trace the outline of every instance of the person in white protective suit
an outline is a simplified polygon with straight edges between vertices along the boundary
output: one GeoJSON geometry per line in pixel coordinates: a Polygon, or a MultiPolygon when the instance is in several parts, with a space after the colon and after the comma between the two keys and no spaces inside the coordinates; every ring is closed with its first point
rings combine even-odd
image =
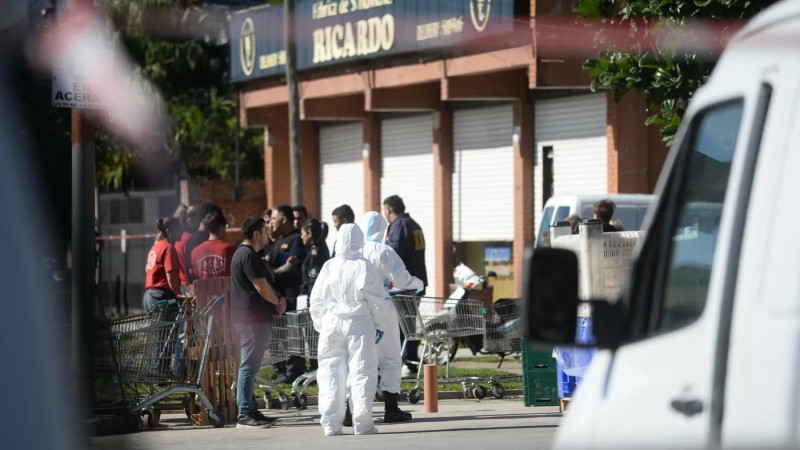
{"type": "Polygon", "coordinates": [[[341,434],[345,415],[345,402],[349,385],[354,431],[356,435],[377,433],[372,416],[372,404],[377,386],[377,360],[375,348],[388,324],[385,311],[390,305],[386,303],[382,275],[376,267],[360,256],[364,241],[363,232],[354,224],[347,224],[340,227],[337,237],[337,255],[323,265],[310,295],[310,310],[314,327],[319,333],[317,382],[319,387],[319,409],[321,416],[320,422],[327,436],[341,434]]]}
{"type": "Polygon", "coordinates": [[[397,289],[420,291],[424,288],[424,283],[418,278],[411,275],[407,270],[402,260],[392,248],[384,243],[384,237],[388,224],[384,217],[378,212],[372,211],[364,214],[358,223],[365,236],[365,242],[361,255],[376,266],[381,272],[387,303],[390,307],[383,310],[387,315],[387,322],[391,324],[384,329],[385,333],[377,348],[380,379],[380,388],[383,393],[385,405],[384,423],[406,422],[412,419],[412,415],[399,409],[398,402],[403,364],[401,350],[401,342],[399,326],[399,318],[388,291],[390,284],[397,289]]]}

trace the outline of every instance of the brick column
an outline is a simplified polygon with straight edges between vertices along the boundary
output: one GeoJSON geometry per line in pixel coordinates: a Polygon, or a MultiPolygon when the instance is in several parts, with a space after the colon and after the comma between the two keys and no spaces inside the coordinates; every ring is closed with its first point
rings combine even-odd
{"type": "Polygon", "coordinates": [[[615,102],[613,90],[608,90],[607,95],[608,189],[609,193],[647,193],[651,191],[651,185],[650,178],[657,178],[658,172],[651,176],[649,159],[650,145],[650,134],[645,124],[647,114],[644,95],[641,91],[636,90],[626,93],[619,103],[615,102]]]}
{"type": "Polygon", "coordinates": [[[449,284],[453,282],[452,274],[453,270],[452,245],[452,184],[453,162],[453,135],[452,112],[443,104],[439,109],[433,113],[434,140],[433,147],[434,169],[434,220],[435,248],[430,248],[426,250],[435,252],[435,263],[434,272],[436,292],[426,294],[438,297],[444,297],[448,294],[449,284]]]}
{"type": "Polygon", "coordinates": [[[369,153],[364,156],[364,211],[380,211],[382,199],[380,198],[381,166],[381,135],[380,137],[381,124],[376,114],[367,114],[363,121],[363,136],[365,145],[369,145],[369,153]]]}
{"type": "Polygon", "coordinates": [[[513,143],[514,151],[514,223],[513,263],[514,283],[514,295],[519,297],[521,293],[522,280],[524,275],[523,268],[523,259],[524,249],[534,243],[534,184],[534,152],[533,148],[534,136],[534,106],[525,98],[513,101],[515,136],[513,143]]]}
{"type": "Polygon", "coordinates": [[[303,195],[304,203],[311,217],[321,218],[320,168],[319,141],[319,134],[317,128],[312,121],[301,121],[300,134],[301,132],[301,160],[303,175],[303,195]]]}
{"type": "Polygon", "coordinates": [[[288,140],[288,128],[286,123],[274,122],[265,127],[265,149],[264,158],[265,170],[264,175],[267,199],[267,203],[270,207],[276,205],[283,203],[289,204],[291,202],[290,179],[289,145],[288,140]]]}

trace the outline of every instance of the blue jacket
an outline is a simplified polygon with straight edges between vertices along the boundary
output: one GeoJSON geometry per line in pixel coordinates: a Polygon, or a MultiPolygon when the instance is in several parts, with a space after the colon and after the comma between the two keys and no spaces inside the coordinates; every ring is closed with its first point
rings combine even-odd
{"type": "Polygon", "coordinates": [[[391,224],[389,224],[386,236],[386,244],[393,248],[400,257],[405,265],[409,273],[423,281],[424,285],[428,285],[427,271],[425,261],[425,240],[423,231],[419,225],[406,213],[396,218],[391,224]]]}

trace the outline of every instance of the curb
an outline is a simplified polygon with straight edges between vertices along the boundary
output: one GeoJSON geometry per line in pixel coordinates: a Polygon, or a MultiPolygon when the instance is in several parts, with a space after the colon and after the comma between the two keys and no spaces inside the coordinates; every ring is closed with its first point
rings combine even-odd
{"type": "MultiPolygon", "coordinates": [[[[465,399],[463,392],[459,391],[440,391],[438,397],[439,400],[468,400],[481,401],[474,398],[465,399]]],[[[260,409],[282,409],[280,399],[276,397],[271,397],[270,408],[266,408],[266,404],[263,398],[258,398],[257,402],[260,409]]],[[[505,391],[503,398],[510,398],[521,397],[523,394],[523,390],[519,389],[509,389],[505,391]]],[[[307,396],[307,406],[318,406],[318,396],[307,396]]],[[[403,392],[401,396],[402,402],[408,403],[407,392],[403,392]]],[[[493,400],[495,399],[489,391],[483,400],[493,400]]],[[[420,403],[424,403],[424,392],[421,396],[420,403]]],[[[290,393],[285,393],[289,396],[290,396],[290,393]]]]}

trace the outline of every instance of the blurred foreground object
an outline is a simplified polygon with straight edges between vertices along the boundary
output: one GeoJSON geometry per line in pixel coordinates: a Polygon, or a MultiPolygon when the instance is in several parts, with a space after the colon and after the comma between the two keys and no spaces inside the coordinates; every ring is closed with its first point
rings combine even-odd
{"type": "Polygon", "coordinates": [[[0,206],[6,215],[0,223],[0,234],[8,238],[6,248],[0,255],[0,287],[6,296],[3,309],[6,319],[0,329],[0,356],[5,368],[0,374],[0,384],[6,387],[6,406],[0,413],[0,429],[4,449],[77,449],[87,442],[75,418],[75,407],[67,377],[63,376],[64,367],[69,367],[64,357],[66,352],[58,338],[61,330],[56,321],[58,307],[53,300],[37,257],[44,253],[43,210],[25,142],[20,140],[20,112],[15,109],[18,102],[14,95],[15,88],[11,83],[15,60],[9,56],[11,49],[18,49],[27,30],[28,2],[11,0],[0,4],[0,111],[0,145],[3,161],[0,165],[0,206]]]}
{"type": "Polygon", "coordinates": [[[71,6],[69,12],[58,17],[54,28],[39,41],[31,55],[33,63],[43,70],[55,69],[54,78],[54,87],[60,87],[58,76],[68,76],[72,81],[72,86],[71,100],[64,94],[53,93],[54,105],[79,107],[91,103],[96,112],[90,116],[93,120],[132,147],[145,151],[162,150],[169,124],[164,105],[157,91],[135,71],[133,65],[108,28],[101,12],[82,2],[71,6]]]}

